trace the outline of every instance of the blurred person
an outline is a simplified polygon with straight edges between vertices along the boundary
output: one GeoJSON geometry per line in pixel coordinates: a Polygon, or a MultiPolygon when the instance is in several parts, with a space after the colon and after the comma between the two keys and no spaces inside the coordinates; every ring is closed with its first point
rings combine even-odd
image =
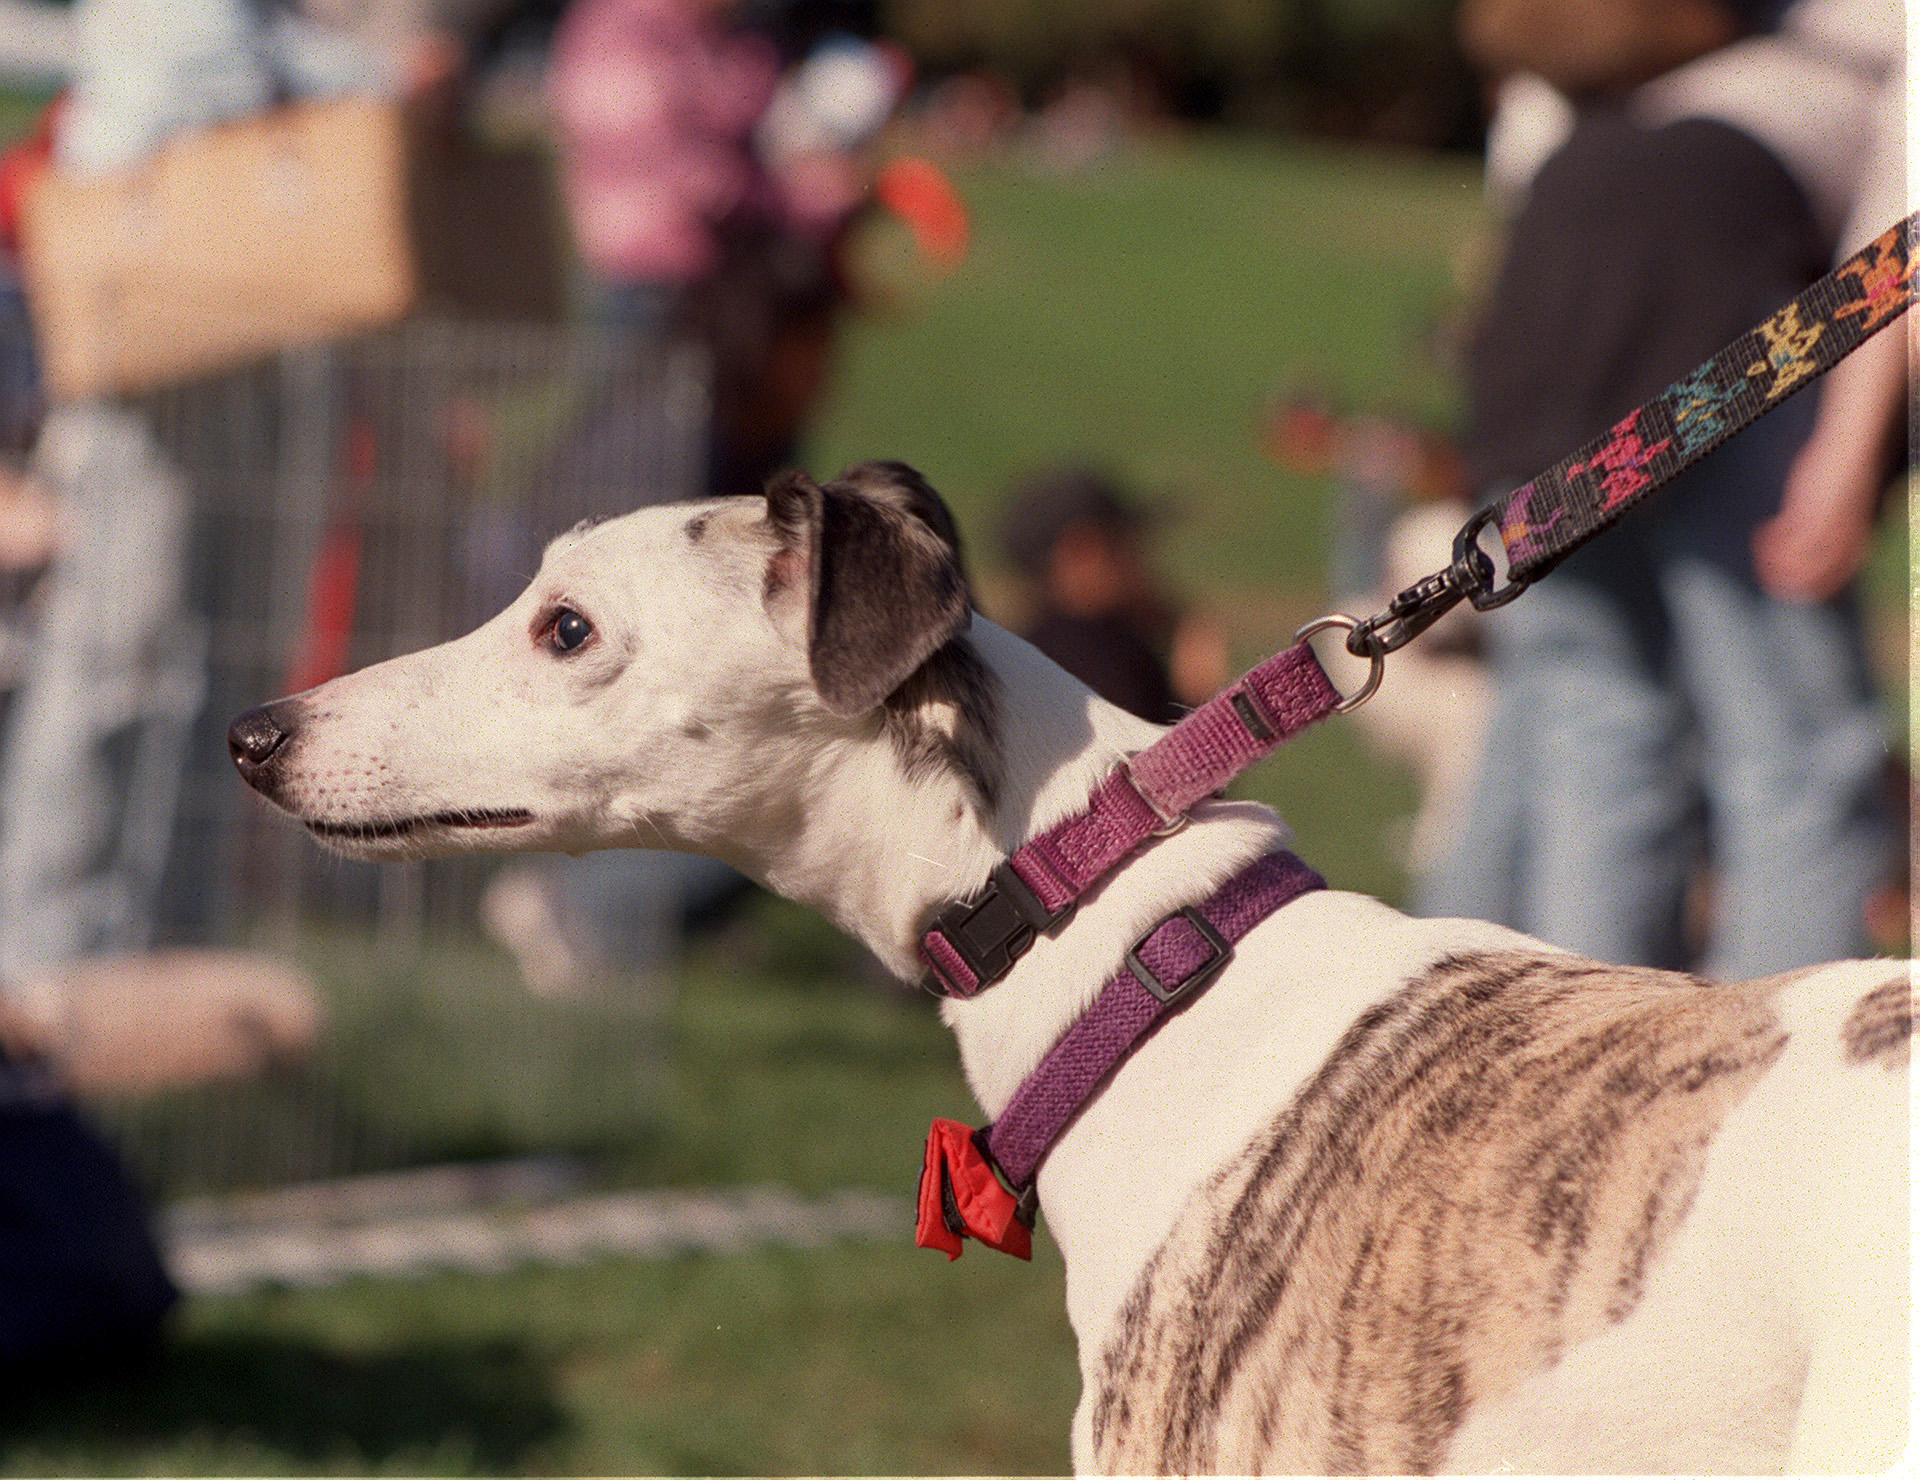
{"type": "MultiPolygon", "coordinates": [[[[1857,610],[1838,580],[1819,601],[1793,600],[1768,554],[1795,478],[1821,483],[1811,428],[1848,398],[1825,406],[1811,392],[1788,401],[1565,563],[1487,626],[1497,697],[1476,800],[1451,862],[1421,900],[1423,912],[1497,918],[1602,960],[1699,967],[1713,976],[1757,976],[1855,953],[1892,849],[1879,780],[1888,742],[1872,689],[1857,610]],[[1699,946],[1688,941],[1686,904],[1699,864],[1691,827],[1704,808],[1714,893],[1699,946]]],[[[1846,200],[1886,199],[1868,180],[1880,89],[1898,87],[1899,37],[1854,54],[1854,84],[1835,85],[1836,55],[1762,6],[1685,0],[1712,9],[1730,40],[1653,78],[1579,98],[1570,133],[1524,184],[1504,266],[1473,354],[1468,454],[1478,487],[1496,496],[1590,439],[1790,299],[1833,261],[1846,200]]],[[[1872,506],[1890,470],[1885,444],[1852,451],[1865,468],[1844,501],[1872,506]]],[[[1883,220],[1837,244],[1844,252],[1899,217],[1897,203],[1883,220]]]]}
{"type": "MultiPolygon", "coordinates": [[[[559,147],[562,191],[580,259],[590,281],[589,321],[632,337],[643,356],[689,340],[711,356],[714,424],[708,483],[714,493],[757,492],[759,481],[789,457],[824,383],[843,284],[838,257],[847,227],[871,196],[866,147],[891,115],[911,75],[899,51],[829,28],[864,6],[827,0],[790,7],[734,0],[570,0],[556,29],[546,78],[559,147]]],[[[621,459],[639,449],[641,409],[623,402],[617,383],[586,415],[562,456],[562,482],[623,484],[621,459]]]]}
{"type": "MultiPolygon", "coordinates": [[[[705,477],[709,493],[748,493],[791,458],[830,368],[837,314],[847,298],[840,260],[846,229],[869,197],[862,149],[891,114],[908,74],[895,52],[836,32],[817,39],[812,30],[854,5],[802,5],[790,15],[726,0],[572,0],[560,19],[548,72],[566,202],[591,293],[587,317],[651,358],[675,343],[697,346],[709,359],[712,422],[705,477]],[[784,73],[778,36],[789,47],[812,46],[784,73]],[[767,31],[738,23],[740,13],[752,14],[767,31]]],[[[576,491],[582,516],[614,513],[669,492],[635,488],[631,471],[659,429],[616,376],[591,402],[557,456],[551,480],[576,491]]]]}
{"type": "MultiPolygon", "coordinates": [[[[157,725],[185,728],[197,709],[204,684],[205,624],[186,600],[191,490],[157,446],[143,413],[126,401],[103,397],[51,407],[37,432],[33,475],[58,510],[58,554],[46,579],[31,662],[0,747],[0,990],[104,949],[141,948],[150,935],[165,845],[133,823],[139,741],[157,725]]],[[[68,92],[47,139],[53,168],[80,176],[123,174],[184,133],[266,108],[286,94],[315,97],[355,92],[391,93],[419,78],[410,60],[352,45],[294,6],[261,13],[239,0],[79,0],[73,10],[74,55],[68,92]]],[[[178,771],[178,754],[157,759],[162,771],[178,771]]]]}
{"type": "Polygon", "coordinates": [[[836,257],[828,245],[809,237],[764,228],[739,234],[727,243],[713,275],[691,293],[678,320],[683,336],[706,349],[711,367],[712,422],[708,446],[707,491],[712,496],[755,495],[774,474],[792,465],[831,377],[841,314],[848,301],[836,257]]]}
{"type": "MultiPolygon", "coordinates": [[[[73,1108],[77,1094],[130,1094],[212,1079],[247,1077],[309,1051],[321,1028],[316,992],[302,971],[242,952],[148,952],[172,818],[142,831],[143,788],[170,794],[184,759],[163,732],[184,733],[203,691],[205,624],[187,598],[192,493],[135,405],[109,397],[44,406],[24,315],[0,312],[0,428],[8,452],[31,449],[24,471],[0,470],[0,579],[19,627],[0,710],[0,1366],[24,1382],[65,1361],[90,1376],[104,1359],[145,1349],[178,1297],[147,1224],[147,1208],[125,1166],[73,1108]]],[[[44,167],[87,176],[126,173],[178,136],[295,97],[391,92],[442,82],[451,60],[440,37],[388,26],[397,49],[369,48],[292,5],[261,12],[236,0],[77,0],[70,89],[30,139],[0,162],[0,218],[13,253],[19,192],[44,167]]],[[[397,7],[380,4],[350,17],[377,30],[397,7]]],[[[10,276],[0,308],[18,305],[10,276]]]]}
{"type": "MultiPolygon", "coordinates": [[[[128,1171],[72,1109],[80,1089],[119,1091],[258,1069],[264,1055],[301,1051],[318,1029],[310,985],[299,974],[244,956],[111,956],[149,944],[166,840],[138,827],[141,750],[152,749],[145,785],[167,788],[184,757],[151,741],[154,730],[184,731],[202,691],[205,627],[186,602],[190,491],[133,405],[109,397],[43,407],[25,332],[3,346],[7,437],[32,442],[27,474],[0,504],[0,559],[31,583],[17,676],[0,731],[0,1361],[16,1374],[38,1374],[52,1358],[98,1359],[145,1344],[175,1300],[128,1171]]],[[[41,167],[100,176],[130,171],[179,134],[265,107],[285,90],[310,94],[386,86],[386,66],[337,45],[290,8],[266,17],[230,0],[80,0],[73,8],[74,57],[67,97],[0,175],[8,230],[16,223],[17,194],[41,167]]]]}
{"type": "MultiPolygon", "coordinates": [[[[153,1339],[178,1298],[148,1225],[146,1209],[119,1157],[76,1114],[68,1087],[48,1058],[15,986],[0,976],[0,1367],[18,1386],[39,1380],[53,1367],[68,1363],[98,1364],[138,1352],[153,1339]]],[[[34,347],[15,264],[20,191],[53,151],[51,109],[33,132],[0,157],[0,695],[0,736],[4,736],[36,653],[32,600],[56,553],[55,511],[38,479],[17,459],[30,449],[43,412],[34,347]]],[[[11,920],[0,912],[0,941],[12,932],[11,920]]]]}
{"type": "MultiPolygon", "coordinates": [[[[1631,102],[1636,117],[1656,122],[1687,116],[1714,117],[1740,128],[1771,150],[1800,184],[1837,261],[1850,255],[1907,214],[1905,44],[1901,8],[1868,0],[1782,0],[1774,28],[1742,38],[1641,86],[1631,102]]],[[[1814,604],[1840,596],[1863,564],[1903,439],[1911,382],[1908,336],[1897,331],[1877,335],[1826,376],[1818,387],[1813,429],[1793,462],[1777,513],[1753,533],[1756,570],[1764,587],[1776,598],[1814,604]]]]}
{"type": "Polygon", "coordinates": [[[579,254],[592,282],[591,318],[657,342],[669,335],[690,292],[719,266],[730,237],[768,228],[831,244],[870,193],[866,147],[892,114],[912,75],[906,57],[896,48],[838,31],[804,38],[782,26],[780,39],[808,48],[788,65],[774,34],[748,22],[755,10],[730,0],[571,0],[555,31],[546,82],[559,146],[562,191],[579,254]]]}
{"type": "Polygon", "coordinates": [[[720,232],[731,222],[776,214],[777,189],[752,147],[752,135],[773,100],[780,68],[772,40],[729,24],[730,0],[573,0],[559,20],[549,60],[548,89],[559,149],[562,188],[578,251],[594,282],[594,319],[663,341],[687,289],[711,271],[720,254],[720,232]]]}
{"type": "Polygon", "coordinates": [[[1015,488],[1001,520],[1003,546],[1014,567],[1032,583],[1034,606],[1019,634],[1101,696],[1143,718],[1169,724],[1210,697],[1230,678],[1224,637],[1208,618],[1180,608],[1161,588],[1147,553],[1150,515],[1103,472],[1071,464],[1036,475],[1015,488]]]}

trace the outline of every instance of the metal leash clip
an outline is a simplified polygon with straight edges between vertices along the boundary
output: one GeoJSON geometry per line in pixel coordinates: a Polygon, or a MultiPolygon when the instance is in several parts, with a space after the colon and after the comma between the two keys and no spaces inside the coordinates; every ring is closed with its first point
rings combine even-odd
{"type": "Polygon", "coordinates": [[[1399,650],[1433,625],[1463,599],[1478,611],[1487,611],[1510,602],[1526,588],[1528,582],[1510,578],[1498,587],[1495,560],[1479,543],[1480,533],[1494,520],[1498,505],[1479,510],[1455,536],[1452,563],[1445,569],[1423,578],[1394,597],[1384,610],[1354,625],[1344,641],[1348,651],[1357,657],[1376,658],[1399,650]]]}

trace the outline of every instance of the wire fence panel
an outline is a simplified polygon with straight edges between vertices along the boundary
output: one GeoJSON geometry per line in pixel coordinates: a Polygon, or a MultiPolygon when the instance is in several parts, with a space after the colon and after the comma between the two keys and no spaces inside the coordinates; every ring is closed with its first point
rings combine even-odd
{"type": "Polygon", "coordinates": [[[158,439],[192,484],[198,516],[196,603],[207,619],[207,693],[189,745],[163,911],[168,934],[226,939],[262,920],[333,914],[370,918],[390,937],[470,913],[481,867],[444,864],[356,865],[325,857],[233,783],[223,732],[233,714],[343,672],[464,633],[506,605],[532,576],[547,540],[578,522],[699,495],[703,480],[706,415],[705,375],[694,351],[640,348],[629,339],[545,326],[422,321],[352,344],[290,354],[275,363],[151,397],[158,439]]]}
{"type": "Polygon", "coordinates": [[[486,859],[372,865],[334,858],[246,790],[227,761],[224,729],[238,712],[355,668],[464,633],[510,602],[534,572],[546,541],[580,521],[700,495],[704,483],[709,399],[698,352],[551,326],[420,321],[144,396],[138,403],[191,492],[194,532],[180,672],[199,676],[151,696],[130,763],[122,846],[151,856],[160,879],[153,932],[120,943],[260,946],[299,960],[320,984],[326,1023],[318,1053],[251,1079],[100,1099],[91,1107],[162,1197],[472,1158],[604,1154],[644,1124],[665,1069],[664,1022],[671,984],[636,980],[566,999],[532,995],[476,926],[477,901],[495,865],[486,859]]]}

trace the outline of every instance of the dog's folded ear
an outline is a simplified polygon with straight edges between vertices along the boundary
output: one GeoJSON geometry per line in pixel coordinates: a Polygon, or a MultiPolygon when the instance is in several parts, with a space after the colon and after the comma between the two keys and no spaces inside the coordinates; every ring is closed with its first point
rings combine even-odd
{"type": "Polygon", "coordinates": [[[858,464],[822,486],[796,471],[775,477],[766,490],[769,519],[781,543],[767,574],[768,602],[805,593],[807,646],[813,683],[829,712],[846,717],[877,707],[942,646],[968,628],[972,606],[954,521],[939,497],[915,470],[897,461],[858,464]]]}

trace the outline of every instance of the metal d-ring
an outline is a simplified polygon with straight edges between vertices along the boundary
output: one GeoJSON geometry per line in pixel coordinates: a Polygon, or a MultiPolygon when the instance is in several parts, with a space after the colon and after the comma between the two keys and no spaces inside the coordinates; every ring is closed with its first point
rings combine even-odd
{"type": "Polygon", "coordinates": [[[1356,693],[1337,702],[1333,707],[1334,713],[1348,713],[1365,702],[1379,689],[1385,670],[1386,647],[1375,633],[1361,620],[1342,614],[1329,614],[1307,624],[1297,631],[1293,639],[1296,644],[1307,641],[1324,630],[1339,629],[1351,635],[1363,633],[1370,669],[1366,682],[1356,693]]]}

